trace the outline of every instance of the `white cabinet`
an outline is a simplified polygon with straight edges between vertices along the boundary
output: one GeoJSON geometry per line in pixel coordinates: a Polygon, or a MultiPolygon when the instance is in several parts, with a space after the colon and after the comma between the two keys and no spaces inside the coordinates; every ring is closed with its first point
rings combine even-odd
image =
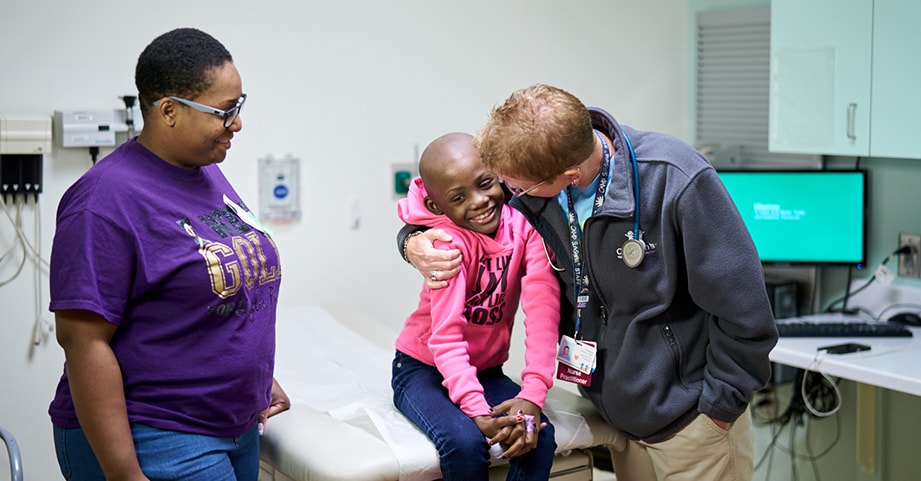
{"type": "Polygon", "coordinates": [[[871,37],[872,0],[771,0],[771,47],[769,125],[769,149],[775,152],[850,155],[869,155],[871,37]]]}
{"type": "Polygon", "coordinates": [[[921,27],[917,24],[921,18],[921,0],[874,0],[874,15],[873,56],[870,138],[870,156],[921,159],[921,87],[921,27]]]}
{"type": "Polygon", "coordinates": [[[921,158],[921,142],[910,143],[921,131],[921,60],[917,55],[921,45],[921,29],[914,25],[921,14],[921,3],[916,0],[771,0],[771,44],[769,130],[769,149],[774,152],[835,155],[921,158]]]}

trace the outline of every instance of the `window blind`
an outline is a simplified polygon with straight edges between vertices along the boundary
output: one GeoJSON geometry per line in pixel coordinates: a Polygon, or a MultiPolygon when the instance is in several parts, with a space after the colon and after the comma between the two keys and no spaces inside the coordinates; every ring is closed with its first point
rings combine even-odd
{"type": "Polygon", "coordinates": [[[770,73],[770,8],[707,11],[697,13],[696,118],[696,136],[697,148],[707,155],[717,168],[821,168],[821,158],[816,155],[800,155],[772,153],[768,151],[768,137],[770,73]]]}

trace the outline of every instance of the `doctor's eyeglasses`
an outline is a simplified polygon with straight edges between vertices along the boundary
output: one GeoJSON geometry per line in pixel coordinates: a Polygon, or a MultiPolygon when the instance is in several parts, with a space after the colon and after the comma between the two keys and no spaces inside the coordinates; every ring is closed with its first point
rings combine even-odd
{"type": "MultiPolygon", "coordinates": [[[[223,118],[223,126],[228,129],[238,116],[247,98],[247,94],[243,93],[235,106],[229,109],[224,110],[202,104],[186,99],[174,96],[169,96],[169,98],[181,103],[201,112],[216,115],[223,118]]],[[[161,101],[159,100],[153,102],[154,107],[161,101]]]]}
{"type": "Polygon", "coordinates": [[[512,188],[512,184],[502,176],[498,176],[500,182],[504,183],[509,186],[511,192],[514,197],[520,197],[529,193],[543,185],[549,181],[547,180],[541,181],[525,189],[516,186],[512,188]]]}
{"type": "Polygon", "coordinates": [[[548,181],[545,180],[540,182],[539,182],[526,189],[523,189],[516,187],[511,191],[515,197],[520,197],[527,194],[543,185],[548,181]]]}

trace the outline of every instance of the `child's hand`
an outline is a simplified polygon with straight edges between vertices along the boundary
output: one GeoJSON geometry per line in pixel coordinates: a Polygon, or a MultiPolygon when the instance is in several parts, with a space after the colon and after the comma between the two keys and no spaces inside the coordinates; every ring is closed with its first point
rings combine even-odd
{"type": "Polygon", "coordinates": [[[538,442],[538,432],[547,425],[540,421],[541,410],[537,405],[527,400],[515,398],[507,400],[492,408],[494,415],[512,418],[519,422],[510,429],[490,439],[490,443],[501,442],[505,450],[502,455],[505,459],[522,455],[535,448],[538,442]]]}
{"type": "MultiPolygon", "coordinates": [[[[502,417],[488,416],[477,416],[472,419],[483,434],[490,439],[490,446],[502,441],[501,439],[493,442],[493,438],[498,436],[505,431],[509,431],[516,426],[519,422],[516,417],[500,416],[502,417]]],[[[500,436],[503,440],[505,438],[500,436]]]]}

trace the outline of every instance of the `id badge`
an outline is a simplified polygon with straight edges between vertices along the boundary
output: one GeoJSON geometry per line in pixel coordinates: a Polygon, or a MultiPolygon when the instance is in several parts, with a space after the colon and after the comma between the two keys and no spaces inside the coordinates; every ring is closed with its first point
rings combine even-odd
{"type": "Polygon", "coordinates": [[[594,371],[596,364],[596,352],[597,348],[595,342],[574,339],[569,336],[563,336],[560,342],[560,346],[557,357],[558,362],[557,379],[577,384],[583,386],[590,386],[591,382],[591,376],[594,371]]]}

